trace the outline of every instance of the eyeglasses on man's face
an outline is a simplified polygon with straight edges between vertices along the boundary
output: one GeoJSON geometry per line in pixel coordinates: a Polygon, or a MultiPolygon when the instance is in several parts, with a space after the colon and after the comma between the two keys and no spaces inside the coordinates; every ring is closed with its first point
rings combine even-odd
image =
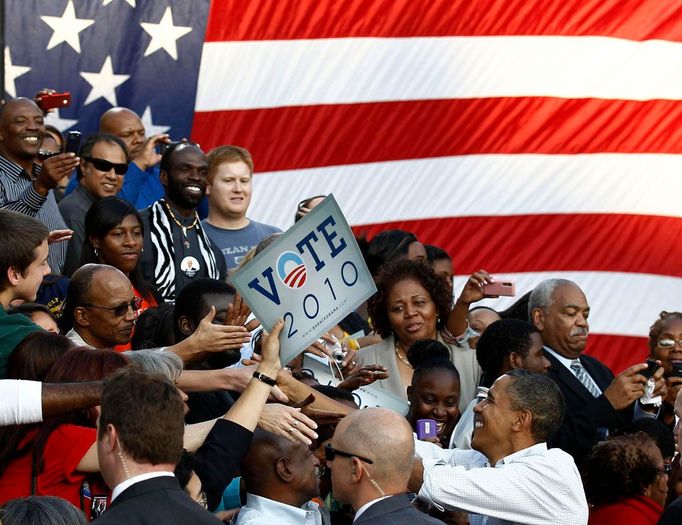
{"type": "Polygon", "coordinates": [[[135,312],[140,308],[141,304],[141,298],[136,297],[128,303],[124,303],[113,307],[106,307],[90,304],[83,304],[79,306],[95,308],[105,310],[112,312],[115,317],[122,317],[126,315],[129,308],[132,308],[133,312],[135,312]]]}
{"type": "Polygon", "coordinates": [[[360,460],[369,464],[373,464],[373,461],[357,454],[354,454],[336,449],[331,446],[331,444],[326,444],[324,449],[325,451],[325,457],[327,461],[333,461],[336,455],[348,458],[356,458],[360,460]]]}

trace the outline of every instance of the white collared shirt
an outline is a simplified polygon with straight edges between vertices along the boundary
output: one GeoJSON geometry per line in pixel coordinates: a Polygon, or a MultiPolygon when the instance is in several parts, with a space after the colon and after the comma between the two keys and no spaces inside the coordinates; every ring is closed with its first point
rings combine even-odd
{"type": "Polygon", "coordinates": [[[431,443],[416,441],[416,455],[422,458],[424,469],[422,486],[419,492],[419,498],[433,505],[450,510],[460,509],[472,514],[471,524],[499,525],[507,524],[546,525],[585,525],[588,520],[588,508],[580,475],[572,457],[559,449],[547,449],[546,443],[539,443],[509,455],[497,462],[494,468],[489,467],[486,457],[474,450],[442,449],[431,443]]]}
{"type": "Polygon", "coordinates": [[[246,503],[239,512],[236,523],[238,525],[322,525],[321,513],[316,502],[309,501],[302,508],[296,507],[263,497],[247,493],[246,503]]]}
{"type": "Polygon", "coordinates": [[[389,496],[385,496],[377,498],[366,503],[359,508],[355,514],[354,518],[354,522],[358,520],[361,515],[362,514],[370,507],[374,504],[384,499],[391,497],[390,494],[389,496]]]}
{"type": "MultiPolygon", "coordinates": [[[[544,346],[543,349],[544,351],[549,353],[555,358],[573,375],[577,378],[576,372],[571,368],[571,365],[573,360],[565,357],[559,354],[551,348],[544,346]]],[[[601,395],[602,391],[599,387],[596,382],[591,376],[589,372],[585,368],[586,375],[590,380],[594,386],[601,395]]]]}
{"type": "Polygon", "coordinates": [[[122,482],[115,486],[112,492],[111,501],[112,502],[124,491],[131,486],[137,483],[150,479],[158,477],[167,476],[174,477],[174,473],[167,471],[158,471],[141,474],[132,477],[122,482]]]}

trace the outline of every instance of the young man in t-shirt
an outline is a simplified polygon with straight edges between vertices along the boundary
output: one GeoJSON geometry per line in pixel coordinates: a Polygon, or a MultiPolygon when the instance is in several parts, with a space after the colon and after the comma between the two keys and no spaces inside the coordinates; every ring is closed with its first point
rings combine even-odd
{"type": "Polygon", "coordinates": [[[274,233],[281,232],[278,228],[251,220],[246,215],[251,199],[254,164],[250,154],[246,149],[236,146],[220,146],[208,153],[208,184],[206,193],[209,201],[209,214],[207,219],[201,222],[205,231],[222,252],[226,261],[228,272],[234,271],[239,265],[243,257],[262,240],[274,233]]]}
{"type": "Polygon", "coordinates": [[[0,209],[0,282],[0,379],[5,378],[8,359],[15,347],[28,335],[41,329],[27,317],[21,314],[8,315],[6,311],[12,301],[19,299],[30,302],[35,301],[37,292],[44,276],[50,272],[48,261],[48,229],[38,220],[21,213],[0,209]]]}

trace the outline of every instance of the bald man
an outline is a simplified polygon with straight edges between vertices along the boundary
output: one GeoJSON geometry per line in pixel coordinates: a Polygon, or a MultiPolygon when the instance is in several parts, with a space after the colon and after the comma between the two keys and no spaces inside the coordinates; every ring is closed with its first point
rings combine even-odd
{"type": "Polygon", "coordinates": [[[414,442],[412,430],[404,417],[392,411],[381,408],[369,408],[349,414],[338,425],[331,442],[326,448],[327,467],[331,469],[332,491],[337,501],[350,504],[356,513],[353,524],[438,524],[443,523],[419,511],[411,505],[406,493],[414,456],[414,442]]]}
{"type": "Polygon", "coordinates": [[[319,495],[319,461],[310,448],[299,441],[295,442],[265,431],[256,430],[249,452],[242,462],[241,471],[247,490],[246,504],[240,511],[236,520],[237,525],[251,525],[269,522],[284,525],[320,525],[324,522],[318,505],[310,500],[319,495]]]}

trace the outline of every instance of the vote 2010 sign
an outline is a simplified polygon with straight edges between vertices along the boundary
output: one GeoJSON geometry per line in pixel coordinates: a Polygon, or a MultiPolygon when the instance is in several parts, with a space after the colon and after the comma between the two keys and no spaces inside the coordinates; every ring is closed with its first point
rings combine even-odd
{"type": "Polygon", "coordinates": [[[232,276],[231,282],[266,329],[270,330],[278,318],[283,319],[285,324],[280,340],[281,363],[286,364],[376,292],[375,284],[367,268],[354,236],[332,194],[325,200],[251,261],[232,276]]]}

